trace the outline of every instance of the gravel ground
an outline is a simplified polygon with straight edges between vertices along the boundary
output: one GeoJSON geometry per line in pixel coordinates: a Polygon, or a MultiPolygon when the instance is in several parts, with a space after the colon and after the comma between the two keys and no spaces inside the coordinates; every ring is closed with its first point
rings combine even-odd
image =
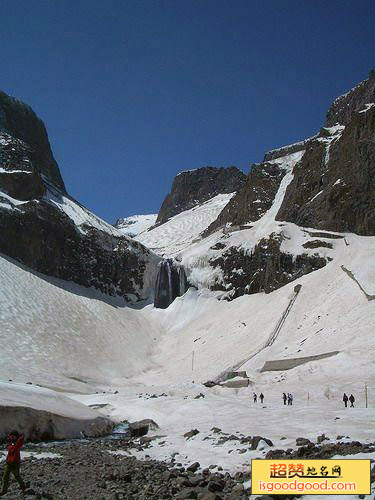
{"type": "MultiPolygon", "coordinates": [[[[248,499],[249,491],[245,491],[242,483],[250,478],[238,472],[233,478],[227,473],[222,473],[211,469],[199,470],[199,464],[192,464],[186,469],[174,461],[167,464],[152,460],[140,461],[132,457],[110,454],[119,450],[125,450],[140,445],[124,439],[114,440],[84,440],[56,443],[48,446],[27,444],[23,447],[23,451],[56,453],[61,457],[40,459],[29,457],[22,460],[21,474],[25,482],[29,482],[30,486],[24,498],[36,499],[93,500],[105,500],[124,499],[128,500],[199,499],[207,500],[236,499],[248,499]]],[[[14,499],[23,497],[13,477],[10,484],[8,493],[1,498],[14,499]]]]}

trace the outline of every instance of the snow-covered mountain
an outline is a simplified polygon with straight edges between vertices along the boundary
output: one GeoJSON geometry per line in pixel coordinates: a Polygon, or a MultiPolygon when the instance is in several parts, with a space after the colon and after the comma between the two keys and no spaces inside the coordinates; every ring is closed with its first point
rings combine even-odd
{"type": "Polygon", "coordinates": [[[210,428],[219,427],[229,434],[238,432],[269,437],[280,450],[294,447],[297,436],[312,438],[325,431],[334,442],[341,433],[369,443],[375,419],[373,391],[366,392],[375,377],[375,257],[375,92],[373,74],[367,80],[334,103],[325,126],[312,138],[267,153],[234,190],[210,194],[209,186],[199,186],[194,171],[184,173],[184,186],[193,175],[202,195],[202,200],[189,188],[183,201],[183,189],[165,205],[163,219],[156,223],[155,216],[124,219],[123,228],[109,226],[71,199],[57,180],[28,167],[28,148],[3,131],[2,143],[8,155],[7,140],[19,145],[19,166],[9,174],[9,165],[3,162],[0,179],[1,186],[0,225],[7,237],[0,235],[1,323],[0,336],[3,348],[0,377],[84,394],[68,394],[81,403],[103,405],[102,413],[118,420],[148,417],[157,421],[166,436],[164,446],[153,446],[135,453],[168,460],[177,453],[184,464],[198,459],[203,467],[218,462],[228,470],[246,470],[251,458],[264,457],[269,448],[253,450],[237,445],[211,446],[210,428]],[[172,287],[174,266],[190,287],[163,309],[141,303],[138,308],[126,306],[122,297],[145,298],[157,281],[157,267],[162,258],[163,286],[172,287]],[[247,371],[248,378],[235,389],[218,386],[209,389],[201,384],[210,380],[220,384],[230,372],[247,371]],[[27,185],[34,195],[10,192],[20,170],[24,179],[29,175],[35,180],[27,185]],[[356,394],[358,408],[350,414],[339,408],[343,391],[356,394]],[[248,407],[252,391],[266,394],[265,407],[248,407]],[[296,401],[292,412],[281,404],[282,392],[293,392],[296,401]],[[51,243],[52,249],[62,248],[56,261],[40,250],[51,243]],[[59,247],[49,232],[54,227],[63,231],[59,247]],[[81,253],[75,260],[68,249],[70,237],[81,253]],[[201,433],[187,442],[182,434],[196,427],[201,433]],[[88,243],[95,258],[92,266],[84,248],[88,243]],[[122,234],[136,226],[134,241],[122,234]],[[85,278],[88,267],[92,272],[91,281],[85,278]],[[33,243],[26,249],[26,235],[33,243]],[[47,264],[40,263],[45,254],[47,264]]]}

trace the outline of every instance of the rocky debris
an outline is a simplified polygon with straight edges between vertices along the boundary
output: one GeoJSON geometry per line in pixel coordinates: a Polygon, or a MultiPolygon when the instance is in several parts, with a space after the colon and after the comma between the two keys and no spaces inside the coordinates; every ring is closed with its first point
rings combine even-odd
{"type": "Polygon", "coordinates": [[[303,244],[302,246],[305,248],[313,249],[318,248],[327,248],[332,249],[333,247],[333,245],[331,243],[319,240],[312,240],[314,241],[309,241],[303,244]]]}
{"type": "Polygon", "coordinates": [[[198,434],[199,434],[200,431],[196,429],[192,429],[192,430],[184,434],[184,437],[187,439],[189,439],[193,437],[198,434]]]}
{"type": "Polygon", "coordinates": [[[306,446],[312,444],[312,443],[309,439],[305,438],[297,438],[296,441],[296,446],[300,447],[302,446],[306,446]]]}
{"type": "Polygon", "coordinates": [[[327,262],[326,259],[317,255],[311,256],[307,254],[294,255],[281,252],[280,248],[281,242],[281,236],[273,233],[270,237],[261,239],[250,253],[243,249],[232,246],[221,256],[210,260],[210,265],[214,268],[219,266],[222,270],[222,279],[210,287],[214,290],[226,291],[230,300],[245,294],[251,294],[263,291],[269,293],[302,276],[325,266],[327,262]]]}
{"type": "Polygon", "coordinates": [[[268,459],[291,459],[295,458],[316,459],[328,459],[336,455],[354,455],[360,453],[374,453],[375,449],[375,443],[369,444],[363,444],[357,441],[353,441],[348,443],[334,443],[322,444],[318,446],[313,443],[301,447],[296,450],[290,449],[285,450],[277,449],[268,451],[265,458],[268,459]]]}
{"type": "Polygon", "coordinates": [[[186,470],[189,472],[193,472],[193,473],[197,471],[200,467],[200,463],[198,462],[194,462],[194,463],[189,466],[188,466],[186,470]]]}
{"type": "Polygon", "coordinates": [[[239,190],[246,180],[246,175],[236,167],[220,168],[212,167],[208,166],[194,170],[182,172],[176,176],[173,182],[171,191],[164,200],[160,209],[156,223],[158,225],[162,224],[172,217],[184,211],[192,208],[210,199],[219,194],[232,193],[239,190]]]}
{"type": "Polygon", "coordinates": [[[152,296],[159,258],[142,245],[122,235],[111,226],[97,218],[67,194],[58,166],[52,155],[45,127],[30,107],[0,92],[0,252],[43,274],[97,289],[104,293],[114,296],[119,295],[130,301],[141,300],[152,296]]]}
{"type": "Polygon", "coordinates": [[[145,436],[149,431],[150,430],[154,430],[159,429],[159,427],[157,423],[150,419],[143,419],[143,420],[131,423],[129,423],[129,429],[132,436],[136,437],[145,436]]]}
{"type": "MultiPolygon", "coordinates": [[[[134,445],[133,441],[121,440],[99,440],[64,442],[47,446],[25,444],[25,451],[57,453],[58,457],[39,460],[32,457],[24,459],[21,470],[24,480],[31,483],[26,498],[34,499],[41,498],[59,500],[81,500],[85,499],[118,500],[204,499],[229,500],[233,498],[245,500],[251,491],[245,490],[242,483],[250,478],[247,473],[236,479],[229,474],[206,469],[200,473],[192,472],[196,467],[185,469],[181,464],[177,464],[173,461],[168,464],[149,459],[140,461],[131,456],[116,455],[116,451],[123,451],[134,445]]],[[[10,499],[19,498],[18,485],[11,480],[9,491],[3,498],[10,499]]]]}
{"type": "Polygon", "coordinates": [[[260,219],[271,206],[282,179],[286,172],[277,165],[266,162],[253,165],[244,185],[228,203],[223,209],[216,220],[204,231],[203,236],[207,236],[222,227],[229,223],[235,226],[239,226],[250,222],[254,222],[260,219]]]}
{"type": "Polygon", "coordinates": [[[317,443],[319,444],[326,440],[330,440],[329,439],[324,433],[320,435],[317,438],[317,443]]]}
{"type": "Polygon", "coordinates": [[[252,438],[251,445],[251,449],[254,450],[258,449],[258,447],[261,441],[265,442],[268,446],[273,447],[273,443],[270,439],[259,436],[255,436],[252,438]]]}
{"type": "Polygon", "coordinates": [[[204,385],[204,386],[208,388],[209,388],[219,385],[219,384],[213,381],[208,381],[202,384],[204,385]]]}

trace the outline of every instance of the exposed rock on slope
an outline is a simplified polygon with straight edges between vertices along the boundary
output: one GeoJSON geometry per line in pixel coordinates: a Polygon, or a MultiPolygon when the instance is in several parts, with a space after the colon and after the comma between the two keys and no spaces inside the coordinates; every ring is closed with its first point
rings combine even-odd
{"type": "Polygon", "coordinates": [[[141,244],[131,240],[120,232],[91,213],[67,194],[57,165],[52,155],[44,125],[29,107],[0,92],[0,252],[16,259],[37,271],[86,286],[92,286],[112,295],[120,295],[130,300],[137,300],[148,297],[152,292],[159,259],[141,244]]]}
{"type": "Polygon", "coordinates": [[[275,163],[265,162],[253,166],[244,186],[235,195],[224,208],[218,217],[207,229],[203,234],[206,235],[211,233],[228,223],[235,225],[240,225],[259,220],[271,206],[281,181],[286,172],[275,163]]]}
{"type": "Polygon", "coordinates": [[[347,93],[340,96],[333,102],[327,114],[326,121],[326,126],[331,127],[338,123],[347,126],[352,119],[354,114],[363,109],[366,103],[375,102],[375,71],[371,69],[368,79],[361,82],[347,93]]]}
{"type": "Polygon", "coordinates": [[[255,247],[253,251],[249,253],[242,249],[232,246],[216,259],[212,259],[210,263],[213,268],[219,266],[222,271],[222,281],[217,283],[212,289],[229,292],[228,296],[232,299],[242,295],[263,292],[269,293],[302,276],[325,266],[327,262],[325,258],[316,255],[300,254],[295,257],[291,254],[280,251],[281,236],[272,233],[269,238],[263,238],[255,247]]]}
{"type": "Polygon", "coordinates": [[[295,165],[293,172],[294,177],[286,192],[276,220],[292,222],[302,226],[335,231],[350,231],[362,235],[375,235],[375,75],[372,71],[369,78],[344,95],[335,100],[327,114],[327,126],[321,129],[317,135],[304,141],[266,153],[264,161],[252,169],[245,184],[236,194],[204,234],[209,234],[226,224],[239,225],[256,221],[270,208],[284,173],[276,165],[289,154],[304,150],[306,151],[301,161],[295,165]]]}
{"type": "Polygon", "coordinates": [[[235,192],[243,186],[246,180],[246,175],[235,167],[222,168],[210,167],[204,167],[194,170],[182,172],[178,175],[174,179],[171,191],[165,199],[161,207],[156,223],[162,224],[172,217],[199,204],[201,204],[219,194],[225,194],[235,192]]]}
{"type": "Polygon", "coordinates": [[[9,166],[15,167],[15,164],[26,166],[44,175],[54,184],[65,193],[65,187],[58,166],[53,156],[44,124],[36,115],[30,107],[14,98],[0,91],[0,132],[4,132],[14,139],[14,143],[11,147],[16,146],[16,151],[1,151],[1,167],[5,169],[9,166]],[[2,157],[5,153],[7,158],[2,157]],[[17,146],[22,150],[20,152],[17,146]]]}
{"type": "MultiPolygon", "coordinates": [[[[295,167],[293,180],[287,190],[283,203],[277,216],[277,220],[286,220],[303,226],[336,231],[348,231],[363,235],[375,235],[375,106],[368,105],[361,112],[354,112],[350,120],[345,114],[346,128],[337,126],[324,129],[325,135],[316,139],[307,150],[300,164],[295,167]]],[[[353,104],[349,93],[349,104],[353,104]]]]}

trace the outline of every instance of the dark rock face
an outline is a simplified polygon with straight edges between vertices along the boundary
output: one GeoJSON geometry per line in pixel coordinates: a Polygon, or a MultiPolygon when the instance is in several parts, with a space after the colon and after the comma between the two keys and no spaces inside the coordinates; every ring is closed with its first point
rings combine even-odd
{"type": "Polygon", "coordinates": [[[229,222],[235,225],[240,225],[259,220],[271,206],[282,179],[286,172],[277,165],[266,162],[259,164],[253,165],[245,184],[227,204],[217,218],[207,229],[203,234],[208,235],[222,227],[229,222]]]}
{"type": "Polygon", "coordinates": [[[281,239],[278,235],[271,234],[269,238],[260,240],[252,253],[248,254],[242,249],[231,247],[220,257],[209,262],[212,267],[220,267],[223,271],[223,282],[216,284],[212,289],[229,292],[231,299],[247,294],[262,292],[269,293],[302,276],[325,266],[327,262],[325,258],[303,254],[299,255],[295,258],[290,254],[283,253],[280,249],[281,239]]]}
{"type": "Polygon", "coordinates": [[[365,112],[355,113],[340,136],[331,142],[328,153],[326,144],[318,139],[308,148],[300,164],[295,167],[293,180],[287,189],[284,200],[277,216],[277,220],[290,221],[302,226],[341,232],[346,231],[368,236],[375,235],[375,106],[365,112]]]}
{"type": "Polygon", "coordinates": [[[337,98],[331,106],[327,114],[326,121],[326,126],[331,127],[337,123],[344,125],[348,125],[352,119],[354,114],[363,109],[365,104],[368,103],[375,102],[375,71],[371,69],[368,79],[363,81],[347,93],[337,98]]]}
{"type": "MultiPolygon", "coordinates": [[[[0,91],[0,132],[5,132],[15,139],[18,139],[28,146],[29,150],[28,154],[28,158],[31,165],[37,171],[45,176],[55,185],[65,192],[65,187],[57,164],[53,156],[44,124],[36,115],[30,107],[0,91]]],[[[17,159],[16,155],[12,156],[12,161],[17,159]]]]}
{"type": "Polygon", "coordinates": [[[17,260],[39,272],[86,286],[91,286],[111,295],[119,295],[130,300],[138,300],[152,295],[153,281],[156,277],[158,258],[139,243],[131,240],[97,218],[67,194],[57,165],[52,155],[44,125],[29,107],[0,92],[0,252],[17,260]]]}
{"type": "Polygon", "coordinates": [[[230,193],[234,192],[241,188],[246,180],[246,175],[235,167],[224,168],[204,167],[195,170],[183,172],[176,176],[173,182],[172,189],[163,202],[156,223],[159,225],[165,222],[170,218],[180,213],[206,201],[219,194],[230,193]]]}
{"type": "Polygon", "coordinates": [[[0,252],[5,254],[42,273],[86,286],[91,286],[112,296],[119,295],[130,299],[130,293],[137,299],[145,298],[142,292],[144,286],[143,278],[148,262],[149,252],[137,242],[129,242],[126,238],[112,236],[103,231],[91,228],[85,233],[80,232],[70,218],[57,210],[47,202],[32,200],[16,210],[0,210],[0,252]]]}
{"type": "Polygon", "coordinates": [[[171,259],[168,259],[161,262],[159,266],[159,270],[156,281],[154,307],[165,309],[174,301],[176,297],[182,296],[188,288],[188,284],[185,272],[182,266],[178,265],[171,259]]]}

